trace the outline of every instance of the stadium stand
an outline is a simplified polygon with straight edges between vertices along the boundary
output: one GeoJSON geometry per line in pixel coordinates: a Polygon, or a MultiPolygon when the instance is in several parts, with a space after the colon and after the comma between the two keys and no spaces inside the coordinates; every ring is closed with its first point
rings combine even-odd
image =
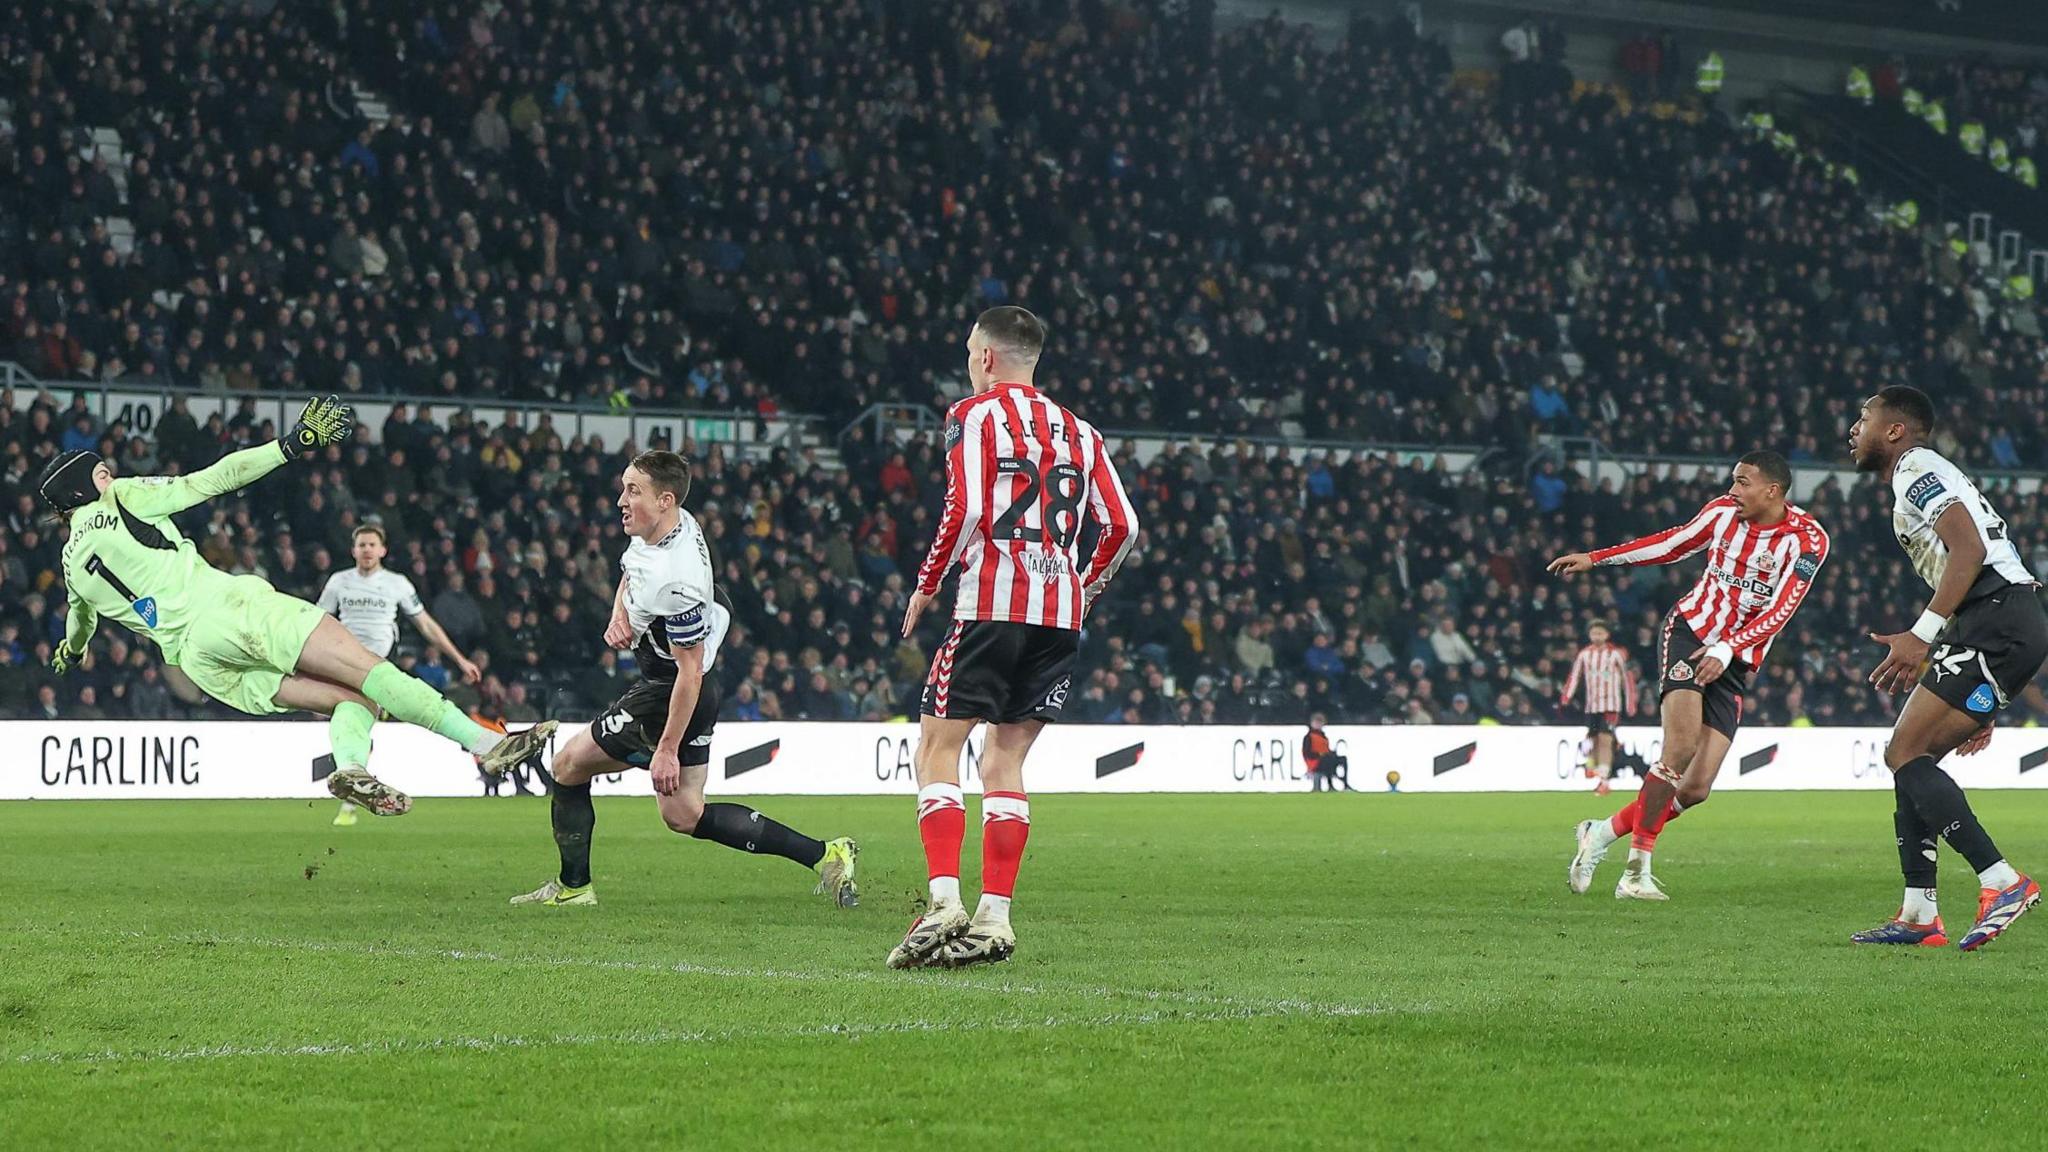
{"type": "MultiPolygon", "coordinates": [[[[1613,450],[1721,460],[1766,444],[1801,462],[1834,462],[1858,397],[1888,382],[1921,385],[1956,419],[1943,444],[1972,465],[2048,465],[2048,366],[2007,307],[1976,304],[1941,246],[1884,225],[1849,188],[1714,119],[1662,115],[1593,89],[1452,75],[1441,45],[1360,22],[1341,46],[1274,19],[1211,37],[1150,3],[593,4],[526,0],[465,6],[356,0],[333,6],[16,4],[0,43],[7,128],[0,156],[0,343],[29,376],[191,390],[430,398],[317,468],[292,468],[187,525],[212,560],[307,595],[346,557],[347,530],[375,515],[438,617],[490,661],[481,705],[569,714],[607,697],[617,665],[596,650],[617,551],[608,504],[624,447],[484,424],[484,405],[566,403],[813,413],[836,429],[876,402],[931,407],[951,396],[967,319],[989,303],[1027,302],[1052,323],[1060,397],[1106,429],[1485,447],[1504,465],[1468,470],[1262,448],[1124,461],[1149,532],[1094,623],[1075,719],[1205,722],[1329,713],[1336,720],[1544,722],[1584,621],[1618,616],[1621,642],[1647,653],[1669,574],[1564,586],[1539,577],[1551,552],[1673,523],[1713,493],[1715,480],[1658,470],[1615,492],[1539,459],[1557,437],[1593,437],[1613,450]]],[[[922,661],[892,631],[940,496],[929,441],[881,447],[854,433],[831,459],[696,446],[704,472],[694,493],[742,623],[724,663],[732,716],[897,716],[913,705],[922,661]]],[[[82,678],[48,684],[42,649],[59,623],[54,540],[18,487],[55,444],[102,442],[128,473],[194,466],[269,433],[254,419],[162,419],[147,438],[78,418],[25,381],[0,409],[8,524],[0,544],[0,709],[72,716],[174,711],[147,652],[108,634],[82,678]]],[[[1796,495],[1834,531],[1838,555],[1750,703],[1765,721],[1883,721],[1889,704],[1862,686],[1862,633],[1901,612],[1911,583],[1873,500],[1829,486],[1796,495]]],[[[2003,496],[2017,538],[2048,546],[2038,494],[2003,496]]]]}

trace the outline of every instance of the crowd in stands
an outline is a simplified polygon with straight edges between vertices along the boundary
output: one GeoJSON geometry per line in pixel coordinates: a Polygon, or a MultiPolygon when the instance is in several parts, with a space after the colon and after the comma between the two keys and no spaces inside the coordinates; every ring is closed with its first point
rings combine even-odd
{"type": "Polygon", "coordinates": [[[1401,23],[1358,22],[1341,44],[1276,19],[1219,34],[1164,0],[844,0],[835,4],[341,1],[236,19],[219,7],[16,0],[0,39],[13,140],[0,150],[0,335],[37,377],[151,378],[171,385],[747,407],[847,416],[876,401],[934,402],[947,391],[960,322],[991,303],[1028,302],[1059,339],[1062,392],[1101,425],[1233,433],[1303,430],[1382,442],[1524,446],[1532,433],[1592,433],[1617,449],[1720,455],[1762,441],[1817,458],[1856,394],[1908,379],[1957,404],[1962,442],[1981,449],[2003,428],[2022,463],[2048,463],[2048,389],[2036,342],[1955,287],[1946,252],[1876,223],[1855,191],[1709,117],[1693,122],[1556,82],[1502,90],[1451,81],[1446,50],[1401,23]],[[87,128],[115,127],[128,148],[125,173],[76,157],[87,128]],[[393,118],[374,127],[355,111],[358,82],[392,103],[393,118]],[[137,232],[124,258],[97,221],[119,209],[137,232]]]}
{"type": "MultiPolygon", "coordinates": [[[[375,514],[448,631],[489,658],[491,705],[516,713],[590,706],[627,674],[597,648],[618,545],[606,507],[624,448],[483,427],[462,406],[498,400],[795,411],[845,419],[878,401],[939,405],[956,396],[966,323],[991,303],[1030,305],[1053,331],[1045,384],[1101,427],[1490,447],[1511,465],[1457,475],[1380,460],[1176,456],[1125,472],[1146,503],[1143,548],[1096,617],[1071,713],[1085,720],[1298,719],[1316,705],[1337,720],[1549,720],[1562,670],[1591,616],[1619,617],[1618,640],[1646,655],[1658,614],[1677,590],[1663,572],[1559,586],[1539,574],[1548,555],[1682,519],[1718,482],[1659,474],[1618,493],[1520,463],[1554,436],[1594,436],[1612,449],[1720,459],[1769,445],[1800,461],[1834,461],[1859,397],[1889,382],[1927,388],[1951,422],[1941,443],[1973,467],[2048,465],[2048,377],[2036,320],[1971,295],[1946,248],[1882,226],[1852,188],[1728,126],[1546,81],[1504,87],[1454,80],[1442,44],[1362,21],[1338,44],[1276,19],[1214,33],[1200,6],[1148,0],[849,0],[815,5],[508,0],[232,6],[14,0],[0,29],[0,349],[35,375],[208,389],[408,395],[436,400],[332,458],[195,513],[190,530],[214,561],[305,595],[346,558],[346,527],[375,514]],[[126,159],[80,157],[96,127],[118,130],[126,159]],[[381,125],[361,116],[359,83],[392,107],[381,125]],[[103,221],[132,221],[129,251],[103,221]]],[[[706,449],[695,494],[743,624],[724,663],[730,715],[893,716],[912,706],[928,645],[890,639],[939,497],[928,445],[890,455],[855,438],[843,473],[798,458],[746,463],[706,449]]],[[[85,677],[45,686],[37,657],[62,604],[48,577],[57,540],[17,498],[40,453],[69,436],[107,445],[126,472],[185,469],[268,432],[258,423],[164,418],[147,439],[27,405],[0,416],[11,522],[0,538],[0,708],[50,689],[46,715],[163,708],[147,650],[108,637],[85,677]]],[[[1750,703],[1762,719],[1882,720],[1889,705],[1862,687],[1862,632],[1917,602],[1875,492],[1797,493],[1835,532],[1839,554],[1750,703]]],[[[2016,538],[2043,539],[2035,497],[2008,502],[2016,538]]]]}
{"type": "MultiPolygon", "coordinates": [[[[1179,445],[1140,465],[1127,448],[1119,460],[1146,532],[1089,623],[1069,718],[1116,723],[1300,722],[1318,710],[1340,723],[1553,723],[1571,655],[1593,619],[1615,621],[1617,638],[1648,667],[1661,617],[1692,577],[1691,567],[1607,571],[1566,583],[1543,574],[1548,557],[1680,523],[1725,485],[1725,471],[1670,467],[1614,486],[1545,464],[1534,480],[1477,467],[1452,472],[1446,460],[1179,445]]],[[[409,576],[449,636],[486,671],[481,688],[463,685],[411,629],[402,630],[401,665],[472,707],[513,720],[587,716],[621,692],[633,671],[600,642],[616,581],[615,478],[636,446],[566,439],[545,421],[525,431],[401,408],[356,441],[180,516],[181,527],[218,569],[260,574],[281,590],[313,600],[364,522],[388,533],[391,567],[409,576]]],[[[879,447],[854,438],[843,470],[795,457],[742,460],[719,445],[683,445],[700,463],[688,504],[703,523],[737,620],[719,662],[728,718],[886,719],[914,714],[927,658],[947,624],[937,612],[909,642],[897,637],[906,591],[937,516],[944,474],[930,441],[879,447]]],[[[18,483],[22,468],[64,435],[91,434],[106,454],[137,470],[186,472],[276,431],[268,423],[214,416],[201,426],[175,406],[146,439],[29,397],[0,396],[0,453],[5,453],[7,531],[0,535],[0,705],[8,714],[76,718],[188,715],[165,687],[153,647],[103,626],[92,659],[61,681],[44,667],[63,626],[58,534],[18,483]]],[[[1795,496],[1833,532],[1835,555],[1751,694],[1748,714],[1764,722],[1885,722],[1894,704],[1866,686],[1870,628],[1905,621],[1925,595],[1890,536],[1890,494],[1869,479],[1846,491],[1834,481],[1795,496]]],[[[2048,513],[2040,493],[1998,495],[2033,564],[2048,571],[2048,513]]]]}

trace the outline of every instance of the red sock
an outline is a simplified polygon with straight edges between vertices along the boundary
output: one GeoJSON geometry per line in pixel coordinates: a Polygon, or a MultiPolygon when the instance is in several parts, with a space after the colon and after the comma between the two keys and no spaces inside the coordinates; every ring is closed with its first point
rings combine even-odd
{"type": "Polygon", "coordinates": [[[984,792],[982,803],[984,830],[983,890],[985,894],[1006,899],[1011,898],[1030,829],[1029,806],[1025,793],[1010,791],[984,792]]]}
{"type": "Polygon", "coordinates": [[[1664,826],[1671,820],[1676,818],[1682,811],[1674,800],[1655,820],[1638,820],[1632,839],[1632,847],[1647,852],[1653,851],[1656,840],[1664,826]]]}
{"type": "Polygon", "coordinates": [[[1631,834],[1637,826],[1641,811],[1641,801],[1639,795],[1614,814],[1610,819],[1610,828],[1616,838],[1631,834]]]}
{"type": "Polygon", "coordinates": [[[958,784],[934,783],[921,788],[918,797],[918,825],[927,860],[928,875],[937,890],[940,880],[950,880],[956,901],[960,857],[965,828],[965,813],[962,792],[958,784]]]}

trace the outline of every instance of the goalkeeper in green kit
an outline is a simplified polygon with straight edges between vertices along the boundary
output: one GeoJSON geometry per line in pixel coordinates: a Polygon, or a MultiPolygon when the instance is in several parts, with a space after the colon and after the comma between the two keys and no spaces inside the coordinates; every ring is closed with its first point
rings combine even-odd
{"type": "Polygon", "coordinates": [[[156,642],[167,665],[179,670],[207,695],[251,716],[306,711],[328,716],[335,769],[328,782],[334,795],[380,815],[399,815],[410,809],[410,798],[373,777],[366,768],[376,712],[432,730],[481,757],[488,772],[503,772],[538,752],[556,726],[551,720],[510,736],[481,727],[423,682],[368,652],[343,626],[312,603],[278,592],[259,576],[227,576],[208,565],[170,519],[175,513],[247,485],[297,457],[346,440],[355,428],[351,410],[332,396],[309,400],[284,439],[236,452],[186,477],[115,478],[109,464],[91,451],[62,452],[41,471],[36,482],[39,495],[69,520],[70,534],[61,558],[69,605],[66,633],[51,662],[60,675],[83,656],[100,619],[108,619],[156,642]]]}

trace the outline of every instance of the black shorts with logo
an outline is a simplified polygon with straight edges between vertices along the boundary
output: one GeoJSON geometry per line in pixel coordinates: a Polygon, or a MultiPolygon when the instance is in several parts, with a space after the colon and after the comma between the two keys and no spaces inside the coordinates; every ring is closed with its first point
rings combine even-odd
{"type": "MultiPolygon", "coordinates": [[[[591,735],[602,751],[613,760],[635,767],[647,768],[667,722],[674,679],[643,678],[632,686],[590,724],[591,735]]],[[[709,764],[711,742],[721,698],[716,677],[704,675],[696,706],[683,737],[678,759],[684,767],[709,764]]]]}
{"type": "Polygon", "coordinates": [[[1588,712],[1584,713],[1588,734],[1613,734],[1620,719],[1619,713],[1613,712],[1588,712]]]}
{"type": "Polygon", "coordinates": [[[1919,683],[1946,703],[1988,725],[2029,684],[2048,659],[2048,613],[2044,613],[2036,587],[2025,585],[2008,585],[2001,590],[1965,603],[1956,613],[1937,640],[1919,683]]]}
{"type": "Polygon", "coordinates": [[[1675,610],[1667,616],[1660,640],[1660,699],[1674,691],[1692,691],[1702,694],[1703,721],[1706,727],[1732,739],[1740,725],[1744,698],[1753,669],[1743,661],[1735,660],[1710,684],[1703,686],[1696,681],[1696,668],[1690,657],[1705,646],[1675,610]]]}
{"type": "Polygon", "coordinates": [[[1057,720],[1068,693],[1079,645],[1078,631],[1036,625],[996,621],[957,621],[936,654],[922,694],[921,712],[939,718],[976,719],[994,723],[1011,723],[1028,719],[1057,720]]]}

